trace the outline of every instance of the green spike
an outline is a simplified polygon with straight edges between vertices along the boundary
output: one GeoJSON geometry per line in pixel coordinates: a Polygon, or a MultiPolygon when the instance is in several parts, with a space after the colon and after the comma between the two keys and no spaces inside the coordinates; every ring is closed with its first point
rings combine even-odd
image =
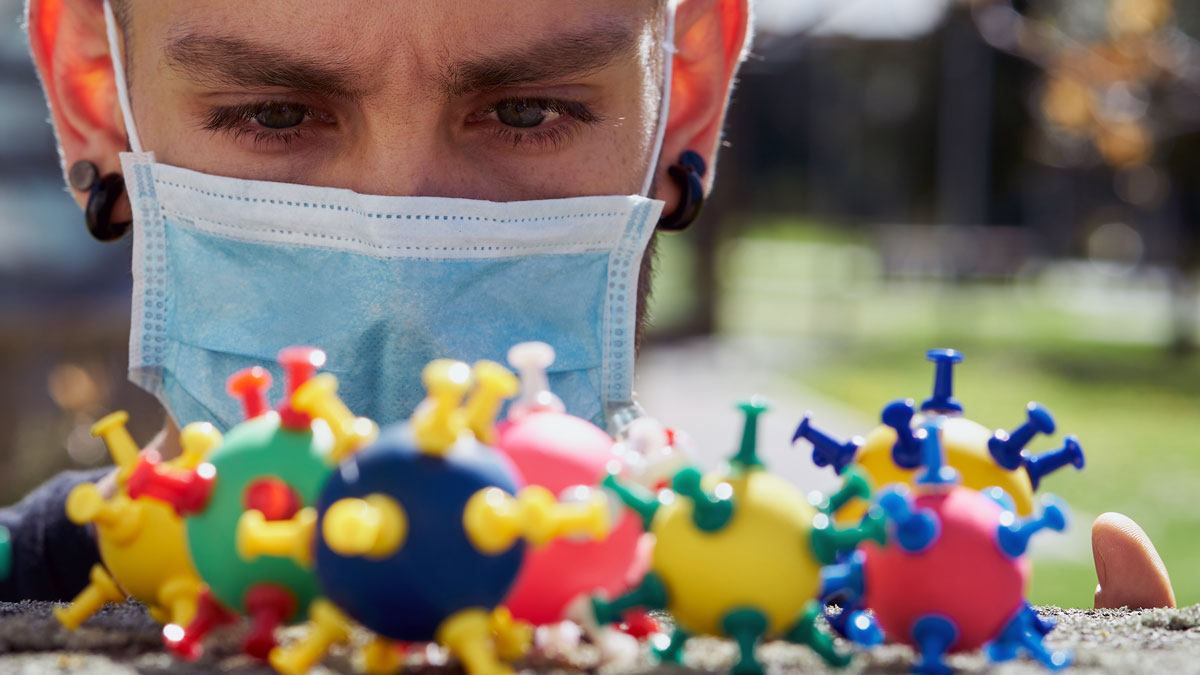
{"type": "Polygon", "coordinates": [[[882,546],[886,544],[886,518],[880,513],[870,509],[857,526],[841,529],[835,527],[831,519],[826,514],[818,514],[815,519],[811,534],[811,543],[813,552],[818,561],[826,565],[835,563],[839,553],[851,551],[864,541],[870,540],[875,541],[882,546]]]}
{"type": "Polygon", "coordinates": [[[626,506],[635,512],[641,517],[644,530],[649,531],[660,504],[656,498],[637,485],[623,485],[614,474],[608,474],[602,481],[602,486],[614,492],[626,506]]]}
{"type": "Polygon", "coordinates": [[[656,648],[654,651],[660,663],[682,664],[684,648],[687,641],[691,636],[686,630],[676,625],[673,633],[670,638],[668,645],[660,649],[656,648]]]}
{"type": "Polygon", "coordinates": [[[732,499],[722,499],[709,495],[701,486],[702,475],[695,467],[687,467],[677,472],[672,481],[672,489],[677,495],[690,499],[693,504],[692,519],[697,528],[707,532],[721,530],[732,518],[734,507],[732,499]]]}
{"type": "Polygon", "coordinates": [[[730,462],[746,469],[763,466],[763,462],[757,457],[757,422],[759,415],[767,411],[768,407],[763,399],[756,396],[738,406],[740,410],[744,412],[746,416],[740,448],[735,456],[731,458],[730,462]]]}
{"type": "Polygon", "coordinates": [[[609,601],[596,597],[591,599],[593,611],[597,621],[601,624],[611,624],[621,621],[625,613],[631,609],[640,608],[655,610],[666,610],[669,599],[665,585],[655,573],[649,572],[644,576],[639,585],[625,594],[609,601]]]}
{"type": "Polygon", "coordinates": [[[739,659],[731,670],[731,675],[761,675],[764,671],[755,654],[756,645],[766,632],[769,624],[766,616],[757,609],[743,607],[731,611],[724,616],[721,623],[723,631],[737,643],[740,652],[739,659]]]}
{"type": "Polygon", "coordinates": [[[10,531],[5,526],[0,526],[0,580],[7,578],[12,568],[12,548],[10,531]]]}
{"type": "Polygon", "coordinates": [[[834,514],[853,498],[870,499],[872,491],[870,481],[861,469],[855,466],[849,466],[844,469],[842,476],[844,480],[839,490],[829,497],[827,504],[820,509],[827,514],[834,514]]]}
{"type": "Polygon", "coordinates": [[[849,664],[852,657],[836,650],[831,636],[819,630],[816,624],[816,620],[821,611],[820,605],[814,600],[810,600],[806,605],[803,613],[794,626],[784,635],[784,639],[795,644],[803,644],[808,646],[826,661],[828,665],[835,667],[843,667],[849,664]]]}

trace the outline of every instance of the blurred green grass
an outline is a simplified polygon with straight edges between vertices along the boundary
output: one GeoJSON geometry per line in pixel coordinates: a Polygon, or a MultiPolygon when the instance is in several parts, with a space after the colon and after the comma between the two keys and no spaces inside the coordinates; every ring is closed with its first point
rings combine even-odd
{"type": "MultiPolygon", "coordinates": [[[[889,399],[928,396],[934,371],[923,355],[931,347],[955,347],[967,356],[957,370],[956,391],[969,417],[991,428],[1013,428],[1024,419],[1024,404],[1036,399],[1054,412],[1060,432],[1030,445],[1035,452],[1059,446],[1065,433],[1078,434],[1089,462],[1082,474],[1067,469],[1043,481],[1043,490],[1066,497],[1076,514],[1069,549],[1038,558],[1031,598],[1037,604],[1090,608],[1096,581],[1087,534],[1091,516],[1114,510],[1134,518],[1153,540],[1168,567],[1180,605],[1200,602],[1200,544],[1200,455],[1193,450],[1200,436],[1200,361],[1172,356],[1165,347],[1169,332],[1168,300],[1149,283],[1138,283],[1107,271],[1062,265],[1021,281],[958,284],[941,281],[889,280],[882,275],[878,255],[864,236],[806,223],[777,222],[724,245],[718,257],[721,282],[718,319],[722,334],[786,342],[796,383],[833,398],[874,419],[889,399]]],[[[682,316],[700,300],[689,296],[689,240],[664,237],[653,307],[659,322],[682,316]]]]}

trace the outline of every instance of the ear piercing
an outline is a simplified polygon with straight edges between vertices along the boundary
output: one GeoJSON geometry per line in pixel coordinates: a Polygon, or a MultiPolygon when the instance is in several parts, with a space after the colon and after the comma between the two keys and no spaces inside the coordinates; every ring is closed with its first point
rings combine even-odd
{"type": "Polygon", "coordinates": [[[68,172],[68,181],[73,189],[89,193],[85,208],[85,220],[89,233],[99,241],[109,242],[119,240],[130,230],[131,222],[127,221],[116,223],[112,222],[112,212],[119,198],[124,191],[124,181],[121,174],[114,172],[101,176],[97,167],[92,161],[82,160],[72,164],[68,172]]]}
{"type": "Polygon", "coordinates": [[[681,192],[680,203],[671,213],[661,217],[656,228],[663,231],[677,232],[685,230],[696,220],[702,209],[704,198],[704,192],[702,179],[706,173],[706,163],[699,154],[691,150],[686,150],[681,155],[677,163],[668,167],[668,173],[678,186],[681,192]]]}

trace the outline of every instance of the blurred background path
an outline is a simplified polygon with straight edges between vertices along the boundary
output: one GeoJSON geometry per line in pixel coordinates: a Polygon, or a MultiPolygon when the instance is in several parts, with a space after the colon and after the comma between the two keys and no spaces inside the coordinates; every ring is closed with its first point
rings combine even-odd
{"type": "Polygon", "coordinates": [[[639,358],[636,394],[647,412],[668,426],[688,432],[696,442],[699,462],[707,468],[715,467],[735,453],[741,438],[744,416],[735,405],[755,394],[764,397],[771,409],[759,418],[759,455],[771,468],[807,491],[814,489],[826,492],[839,484],[830,468],[818,469],[810,459],[811,446],[802,441],[794,447],[789,442],[804,411],[815,411],[822,429],[846,439],[875,427],[877,421],[835,400],[790,381],[784,374],[796,371],[787,345],[736,339],[700,338],[676,344],[648,346],[639,358]]]}

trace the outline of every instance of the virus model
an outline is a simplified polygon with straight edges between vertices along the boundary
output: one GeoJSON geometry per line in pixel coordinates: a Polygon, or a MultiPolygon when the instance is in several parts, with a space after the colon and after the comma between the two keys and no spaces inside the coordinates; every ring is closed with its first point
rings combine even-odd
{"type": "Polygon", "coordinates": [[[1064,507],[1052,496],[1042,497],[1043,508],[1040,516],[1022,520],[1016,515],[1013,502],[1000,487],[977,491],[958,484],[958,471],[943,463],[943,440],[949,420],[933,416],[917,432],[923,464],[913,488],[900,483],[878,491],[875,504],[887,515],[887,544],[868,541],[841,563],[826,569],[823,596],[844,598],[843,611],[854,615],[849,620],[862,634],[873,635],[869,616],[860,610],[870,609],[887,639],[912,645],[919,653],[914,672],[931,674],[951,672],[942,659],[947,654],[983,647],[993,661],[1009,660],[1023,650],[1050,668],[1061,668],[1070,661],[1067,653],[1047,651],[1041,640],[1053,625],[1042,621],[1024,599],[1031,579],[1031,565],[1025,553],[1031,536],[1041,529],[1064,530],[1066,523],[1064,507]]]}
{"type": "Polygon", "coordinates": [[[756,453],[757,418],[767,408],[754,400],[741,406],[746,416],[740,450],[731,458],[728,468],[705,476],[692,466],[676,471],[668,488],[654,496],[639,486],[624,483],[611,474],[604,483],[641,517],[647,531],[656,536],[650,570],[632,592],[609,601],[598,596],[574,608],[571,614],[584,625],[617,623],[624,612],[635,607],[668,611],[677,623],[674,635],[657,650],[661,660],[679,662],[686,639],[697,634],[727,636],[735,640],[741,652],[734,673],[762,673],[754,650],[760,641],[778,638],[810,646],[830,664],[845,665],[850,657],[835,650],[831,638],[814,626],[822,607],[816,598],[821,587],[821,565],[835,562],[840,552],[852,550],[863,538],[883,539],[883,520],[870,516],[855,528],[837,530],[829,515],[853,497],[868,497],[867,482],[854,471],[847,472],[845,487],[818,511],[819,495],[807,497],[784,479],[767,471],[756,453]]]}
{"type": "MultiPolygon", "coordinates": [[[[1084,452],[1075,436],[1067,436],[1062,447],[1039,455],[1031,455],[1024,447],[1038,434],[1054,434],[1056,424],[1049,412],[1036,402],[1027,404],[1027,421],[1011,433],[1001,430],[993,431],[963,416],[963,406],[953,395],[953,365],[962,361],[962,355],[953,349],[936,349],[928,352],[928,358],[937,365],[933,395],[922,403],[918,413],[912,399],[895,400],[884,407],[881,416],[883,424],[868,435],[841,442],[814,427],[808,414],[799,424],[792,442],[803,438],[813,445],[813,461],[819,466],[831,466],[839,473],[852,464],[859,466],[870,476],[873,486],[901,482],[912,485],[921,463],[921,450],[916,431],[931,417],[945,417],[942,445],[947,463],[958,471],[964,486],[979,490],[993,486],[1001,487],[1013,498],[1019,515],[1030,515],[1034,504],[1033,493],[1047,474],[1069,465],[1084,467],[1084,452]]],[[[862,513],[866,502],[853,503],[841,516],[853,518],[862,513]]]]}

